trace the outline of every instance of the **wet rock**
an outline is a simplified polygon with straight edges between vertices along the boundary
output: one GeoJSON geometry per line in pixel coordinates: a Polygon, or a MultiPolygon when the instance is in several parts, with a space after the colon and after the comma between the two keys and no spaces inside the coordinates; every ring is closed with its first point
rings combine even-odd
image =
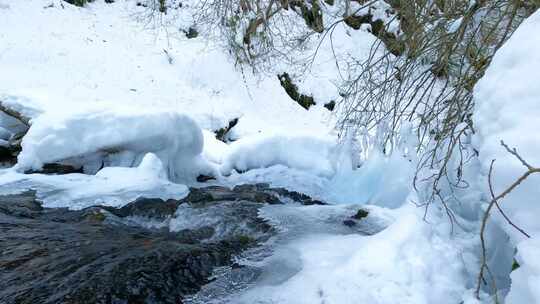
{"type": "Polygon", "coordinates": [[[368,216],[369,214],[369,212],[363,209],[359,209],[355,215],[353,217],[354,219],[359,220],[360,220],[368,216]]]}
{"type": "Polygon", "coordinates": [[[66,2],[70,4],[75,5],[80,7],[84,7],[87,3],[90,3],[94,1],[95,0],[63,0],[66,2]]]}
{"type": "MultiPolygon", "coordinates": [[[[27,129],[24,127],[23,131],[14,133],[9,135],[9,138],[6,139],[2,138],[2,140],[5,145],[0,146],[0,162],[5,166],[12,166],[16,164],[18,155],[21,151],[21,145],[22,139],[26,133],[27,129]]],[[[5,133],[9,133],[11,132],[5,129],[5,133]]],[[[2,134],[7,136],[8,134],[2,134]]]]}
{"type": "Polygon", "coordinates": [[[215,180],[216,178],[213,176],[206,175],[200,174],[202,175],[197,176],[196,180],[198,181],[196,182],[200,182],[203,183],[211,180],[215,180]]]}
{"type": "Polygon", "coordinates": [[[271,191],[274,191],[280,195],[280,196],[288,198],[303,205],[325,205],[327,204],[319,200],[311,198],[311,197],[305,194],[294,191],[290,191],[286,189],[280,188],[276,188],[278,189],[271,189],[271,191]]]}
{"type": "Polygon", "coordinates": [[[311,96],[305,95],[300,93],[297,85],[293,83],[291,78],[288,73],[285,73],[278,75],[278,78],[282,87],[284,88],[289,97],[295,101],[301,106],[305,109],[308,110],[311,106],[315,105],[314,98],[311,96]]]}
{"type": "Polygon", "coordinates": [[[12,166],[16,163],[17,159],[17,156],[18,152],[13,149],[9,146],[0,146],[0,163],[1,163],[5,166],[12,166]]]}
{"type": "Polygon", "coordinates": [[[32,192],[0,197],[0,303],[181,303],[186,296],[195,293],[208,283],[215,269],[226,266],[235,267],[233,258],[269,239],[275,233],[274,228],[259,216],[259,208],[267,204],[279,204],[286,198],[305,204],[314,204],[319,202],[306,195],[279,188],[272,188],[265,184],[236,186],[232,189],[217,186],[195,189],[185,198],[180,200],[168,200],[141,198],[121,208],[94,206],[81,210],[55,209],[43,208],[32,192]],[[141,218],[166,225],[148,225],[132,222],[133,218],[141,218]]]}
{"type": "Polygon", "coordinates": [[[349,218],[344,220],[343,223],[346,226],[351,227],[358,226],[356,225],[361,222],[359,221],[365,218],[369,215],[369,212],[363,209],[359,209],[354,215],[349,218]]]}
{"type": "Polygon", "coordinates": [[[185,202],[194,203],[205,202],[228,201],[238,201],[242,200],[260,203],[276,204],[280,203],[279,199],[275,194],[267,193],[256,187],[248,187],[238,186],[232,189],[219,186],[209,186],[211,187],[199,188],[190,188],[190,192],[188,196],[181,201],[185,202]]]}
{"type": "Polygon", "coordinates": [[[215,131],[215,132],[216,139],[226,143],[230,141],[229,134],[232,129],[238,124],[239,120],[239,118],[234,118],[228,122],[228,125],[215,131]]]}
{"type": "Polygon", "coordinates": [[[345,226],[351,227],[356,226],[356,221],[348,219],[346,220],[344,220],[343,223],[345,226]]]}
{"type": "Polygon", "coordinates": [[[165,201],[161,199],[151,198],[139,198],[139,199],[120,208],[106,207],[100,207],[106,210],[119,217],[137,216],[142,217],[146,217],[154,219],[163,220],[173,215],[181,202],[177,200],[172,200],[172,199],[165,201]]]}
{"type": "Polygon", "coordinates": [[[185,30],[183,31],[188,39],[192,39],[198,37],[199,34],[196,28],[192,26],[185,30]]]}
{"type": "Polygon", "coordinates": [[[325,104],[324,103],[324,107],[330,111],[333,111],[335,109],[336,103],[334,100],[331,100],[331,101],[325,104]]]}
{"type": "Polygon", "coordinates": [[[83,168],[81,167],[75,167],[70,165],[57,163],[51,163],[43,165],[42,169],[38,170],[29,170],[25,171],[25,174],[31,174],[35,173],[46,174],[62,174],[79,173],[83,173],[83,168]]]}
{"type": "Polygon", "coordinates": [[[35,192],[26,192],[26,193],[10,196],[0,196],[0,214],[15,216],[16,217],[33,218],[35,214],[36,214],[44,209],[41,206],[35,199],[35,192]]]}
{"type": "Polygon", "coordinates": [[[513,271],[518,269],[519,267],[520,269],[520,265],[514,257],[512,264],[511,272],[512,271],[513,273],[513,271]]]}
{"type": "Polygon", "coordinates": [[[284,188],[272,188],[269,184],[263,183],[259,183],[255,184],[248,184],[235,186],[232,191],[242,193],[258,193],[259,197],[263,197],[265,195],[271,196],[264,201],[268,203],[282,203],[282,200],[287,200],[305,205],[326,205],[326,203],[316,199],[314,199],[307,195],[299,192],[293,191],[288,190],[284,188]]]}
{"type": "MultiPolygon", "coordinates": [[[[167,229],[152,229],[122,224],[122,217],[134,215],[162,218],[173,213],[180,201],[165,201],[150,199],[140,199],[120,209],[97,206],[78,211],[42,208],[32,192],[24,194],[0,197],[0,287],[0,302],[8,304],[15,303],[181,303],[184,296],[198,291],[201,286],[207,283],[214,268],[232,264],[233,256],[256,244],[258,240],[248,235],[228,235],[203,242],[216,234],[213,227],[197,227],[172,233],[167,229]]],[[[254,219],[261,223],[251,228],[263,227],[262,235],[270,231],[270,226],[260,219],[254,219]]],[[[249,212],[237,212],[244,215],[257,218],[256,207],[249,212]]],[[[251,206],[261,206],[257,203],[251,206]]]]}

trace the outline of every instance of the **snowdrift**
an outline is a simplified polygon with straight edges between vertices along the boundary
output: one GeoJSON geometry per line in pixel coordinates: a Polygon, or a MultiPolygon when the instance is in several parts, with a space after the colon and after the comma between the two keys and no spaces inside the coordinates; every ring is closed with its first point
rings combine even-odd
{"type": "MultiPolygon", "coordinates": [[[[484,77],[478,84],[475,91],[476,108],[474,115],[474,123],[477,131],[476,144],[483,167],[483,174],[487,176],[491,160],[495,159],[493,185],[497,196],[527,170],[524,166],[500,145],[501,139],[511,148],[516,147],[519,154],[533,166],[540,166],[540,90],[539,72],[540,66],[540,12],[536,12],[521,25],[507,43],[498,51],[484,77]]],[[[501,219],[497,212],[492,212],[494,217],[507,232],[516,248],[516,259],[521,267],[511,273],[511,288],[506,300],[506,304],[540,303],[540,243],[537,239],[540,235],[540,222],[537,218],[540,214],[540,186],[540,175],[532,175],[501,202],[502,207],[513,222],[533,236],[530,240],[526,238],[501,219]]],[[[489,198],[489,189],[485,189],[486,197],[489,198]]],[[[487,179],[483,184],[487,186],[487,179]]]]}

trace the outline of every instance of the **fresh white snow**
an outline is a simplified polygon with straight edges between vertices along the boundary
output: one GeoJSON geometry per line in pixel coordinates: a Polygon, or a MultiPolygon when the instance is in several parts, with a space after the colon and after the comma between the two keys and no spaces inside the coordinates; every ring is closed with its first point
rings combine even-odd
{"type": "Polygon", "coordinates": [[[193,180],[201,173],[207,173],[210,169],[201,156],[204,142],[202,132],[195,121],[188,116],[172,112],[148,111],[135,111],[130,108],[120,112],[101,111],[97,112],[85,111],[81,113],[46,113],[32,120],[32,124],[21,144],[22,150],[18,157],[17,169],[23,171],[29,169],[39,170],[44,164],[63,161],[78,167],[85,165],[85,171],[92,173],[103,166],[136,166],[147,152],[155,153],[164,164],[169,178],[174,181],[193,180]]]}
{"type": "Polygon", "coordinates": [[[301,170],[325,177],[331,177],[334,173],[334,169],[331,162],[335,155],[336,143],[328,140],[323,140],[313,137],[268,136],[268,137],[257,136],[243,138],[231,144],[231,149],[224,157],[221,169],[222,173],[228,175],[233,169],[237,171],[246,171],[252,169],[269,167],[275,165],[284,165],[287,167],[301,170]]]}
{"type": "MultiPolygon", "coordinates": [[[[487,175],[491,161],[495,159],[493,175],[493,187],[496,196],[503,191],[527,170],[517,159],[506,151],[500,144],[501,139],[511,148],[516,148],[521,157],[533,166],[540,166],[540,101],[540,82],[539,78],[540,60],[540,12],[536,12],[523,23],[509,40],[499,51],[494,58],[484,77],[478,84],[475,91],[476,107],[473,120],[477,131],[476,142],[484,176],[483,186],[487,186],[487,175]]],[[[511,273],[512,281],[510,291],[506,299],[507,304],[532,303],[540,303],[540,240],[540,222],[538,218],[540,211],[539,199],[540,195],[540,175],[536,174],[531,176],[499,203],[511,220],[533,237],[528,239],[505,222],[495,209],[492,213],[492,218],[509,234],[511,243],[516,249],[515,258],[521,267],[511,273]]],[[[490,200],[489,190],[485,188],[486,200],[490,200]]]]}
{"type": "Polygon", "coordinates": [[[391,215],[396,219],[391,225],[381,232],[372,236],[353,234],[348,235],[314,234],[303,237],[287,244],[288,248],[300,261],[302,267],[296,274],[284,282],[277,284],[261,284],[243,295],[235,303],[367,303],[395,303],[396,299],[401,303],[421,304],[426,303],[456,303],[465,292],[464,285],[455,283],[463,279],[465,271],[460,249],[447,238],[442,238],[431,230],[430,225],[418,219],[418,209],[409,205],[398,210],[391,215]]]}
{"type": "MultiPolygon", "coordinates": [[[[472,294],[479,265],[476,209],[488,199],[485,178],[491,159],[496,158],[494,184],[497,194],[526,169],[499,145],[501,138],[533,165],[540,165],[539,87],[537,79],[540,66],[540,12],[528,19],[498,54],[475,92],[475,145],[479,152],[480,168],[474,163],[466,168],[469,176],[483,175],[482,180],[475,180],[469,192],[459,194],[464,202],[455,210],[463,229],[455,229],[440,208],[417,208],[418,198],[411,184],[416,160],[404,152],[414,144],[405,142],[390,158],[374,150],[369,142],[357,148],[350,138],[339,143],[334,128],[336,116],[321,105],[339,98],[339,82],[348,78],[347,63],[367,57],[374,37],[365,29],[356,31],[339,24],[320,47],[307,72],[297,82],[300,92],[313,95],[317,104],[307,111],[291,100],[280,85],[276,75],[254,75],[248,69],[240,70],[220,46],[204,38],[188,39],[176,29],[191,25],[189,10],[148,23],[140,19],[146,12],[133,1],[119,0],[110,5],[98,0],[81,9],[56,0],[0,1],[0,101],[29,117],[31,125],[14,168],[0,169],[0,194],[34,190],[45,206],[79,209],[98,204],[120,207],[140,197],[184,198],[189,187],[214,184],[230,186],[261,182],[305,193],[332,204],[328,206],[266,205],[260,214],[281,230],[280,237],[262,246],[266,254],[256,261],[248,259],[239,262],[262,269],[261,280],[218,299],[214,303],[360,303],[381,304],[406,303],[479,304],[472,294]],[[37,170],[51,161],[83,167],[86,174],[47,175],[23,173],[29,169],[37,170]],[[371,211],[365,226],[350,229],[342,222],[362,207],[371,211]],[[240,119],[225,143],[215,138],[215,132],[236,118],[240,119]],[[216,180],[201,185],[194,181],[199,174],[215,176],[216,180]]],[[[495,212],[492,217],[496,224],[489,240],[501,244],[493,260],[502,262],[497,274],[508,275],[513,247],[517,249],[515,257],[521,267],[511,273],[511,285],[505,303],[540,303],[540,243],[535,236],[540,234],[538,176],[532,176],[501,203],[511,218],[534,237],[529,240],[510,228],[495,212]],[[499,237],[510,236],[510,244],[499,237]]],[[[215,218],[206,218],[187,205],[177,209],[177,217],[168,224],[173,231],[210,223],[225,230],[215,218]]],[[[11,118],[0,114],[0,145],[6,145],[11,136],[25,128],[11,118]]],[[[390,23],[386,4],[378,2],[374,15],[390,23]]],[[[286,66],[276,64],[275,73],[287,72],[294,76],[307,71],[289,71],[286,66]]],[[[397,31],[397,24],[391,23],[390,30],[397,31]]]]}

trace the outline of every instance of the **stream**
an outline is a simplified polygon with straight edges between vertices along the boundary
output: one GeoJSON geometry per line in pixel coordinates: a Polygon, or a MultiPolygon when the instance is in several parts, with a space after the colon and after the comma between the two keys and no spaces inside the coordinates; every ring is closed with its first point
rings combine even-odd
{"type": "Polygon", "coordinates": [[[96,205],[78,210],[43,207],[33,191],[0,196],[0,298],[3,303],[250,303],[249,297],[244,298],[251,290],[279,285],[291,279],[305,267],[297,244],[302,240],[324,236],[349,235],[370,235],[382,230],[388,222],[372,215],[356,220],[355,215],[359,210],[358,205],[329,205],[300,193],[278,188],[271,188],[265,184],[236,186],[232,189],[218,186],[191,188],[188,196],[180,200],[169,200],[140,198],[122,207],[96,205]]]}

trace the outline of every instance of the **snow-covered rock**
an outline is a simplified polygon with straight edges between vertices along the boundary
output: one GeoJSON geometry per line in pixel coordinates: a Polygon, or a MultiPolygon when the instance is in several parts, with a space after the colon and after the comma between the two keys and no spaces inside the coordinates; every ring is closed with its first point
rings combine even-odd
{"type": "Polygon", "coordinates": [[[245,171],[258,168],[264,168],[276,165],[284,165],[290,168],[298,169],[314,173],[316,175],[331,177],[335,172],[332,164],[333,152],[336,146],[335,142],[321,139],[316,137],[300,136],[295,137],[287,136],[270,136],[266,137],[258,136],[239,140],[233,143],[229,152],[225,155],[221,169],[222,173],[228,175],[234,169],[238,171],[245,171]]]}
{"type": "Polygon", "coordinates": [[[22,171],[29,169],[40,169],[44,164],[62,161],[77,166],[84,166],[87,171],[95,171],[104,166],[123,166],[130,167],[138,165],[145,154],[149,152],[155,153],[162,161],[168,176],[172,180],[192,180],[199,174],[203,172],[208,173],[210,169],[202,157],[203,141],[202,131],[194,120],[185,115],[160,111],[130,111],[126,110],[121,112],[101,111],[66,115],[44,114],[33,120],[32,125],[22,142],[22,150],[18,157],[18,169],[22,171]]]}

